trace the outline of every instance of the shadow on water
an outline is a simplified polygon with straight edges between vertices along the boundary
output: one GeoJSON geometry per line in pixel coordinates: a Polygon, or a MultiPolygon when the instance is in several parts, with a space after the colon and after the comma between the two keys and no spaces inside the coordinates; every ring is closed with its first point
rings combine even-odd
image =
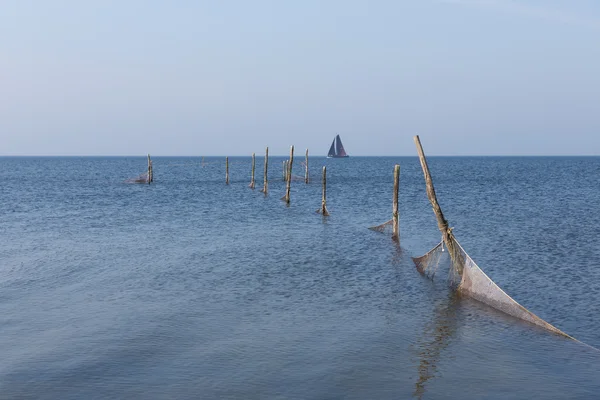
{"type": "Polygon", "coordinates": [[[457,320],[457,312],[459,305],[460,297],[455,291],[449,291],[447,297],[440,300],[435,306],[433,319],[427,323],[419,341],[415,345],[415,351],[419,360],[417,368],[418,372],[418,379],[415,385],[415,389],[413,393],[413,397],[421,399],[426,390],[426,384],[432,379],[436,377],[437,371],[437,366],[442,356],[444,350],[450,343],[457,330],[458,325],[457,320]]]}

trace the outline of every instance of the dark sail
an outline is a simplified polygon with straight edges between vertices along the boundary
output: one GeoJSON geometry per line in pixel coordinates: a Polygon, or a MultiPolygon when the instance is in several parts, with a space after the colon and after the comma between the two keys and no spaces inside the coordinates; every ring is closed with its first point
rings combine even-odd
{"type": "Polygon", "coordinates": [[[335,157],[336,155],[335,144],[336,140],[335,137],[332,143],[328,153],[328,157],[335,157]]]}
{"type": "Polygon", "coordinates": [[[344,148],[339,135],[337,135],[336,138],[336,155],[339,157],[347,157],[347,155],[344,148]]]}
{"type": "Polygon", "coordinates": [[[345,150],[342,144],[341,139],[339,135],[336,135],[336,136],[333,141],[329,150],[328,155],[329,158],[342,158],[349,157],[345,151],[345,150]]]}

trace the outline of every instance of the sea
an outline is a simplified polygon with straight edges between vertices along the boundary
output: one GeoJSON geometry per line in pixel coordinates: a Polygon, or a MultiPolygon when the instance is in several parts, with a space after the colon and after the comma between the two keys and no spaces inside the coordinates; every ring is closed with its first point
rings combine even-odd
{"type": "Polygon", "coordinates": [[[433,248],[441,239],[417,157],[352,157],[345,159],[309,158],[309,184],[304,183],[304,154],[294,160],[289,205],[280,199],[285,193],[282,163],[287,157],[269,157],[267,196],[263,192],[263,154],[256,157],[256,189],[250,189],[251,157],[229,157],[229,185],[225,181],[225,157],[153,157],[154,183],[148,184],[125,183],[146,171],[146,157],[0,157],[0,399],[594,399],[600,398],[600,249],[600,157],[428,157],[428,161],[440,205],[458,241],[481,268],[514,299],[540,317],[579,340],[566,339],[455,293],[444,279],[431,280],[419,274],[411,260],[433,248]],[[369,228],[392,218],[393,165],[400,164],[400,242],[369,228]],[[321,167],[327,166],[327,218],[315,212],[322,203],[321,167]]]}

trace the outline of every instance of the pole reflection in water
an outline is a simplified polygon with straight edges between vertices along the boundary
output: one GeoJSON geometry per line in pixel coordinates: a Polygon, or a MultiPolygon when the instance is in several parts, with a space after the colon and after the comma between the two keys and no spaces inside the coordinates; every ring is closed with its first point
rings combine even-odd
{"type": "Polygon", "coordinates": [[[421,399],[426,390],[425,387],[428,381],[435,377],[437,373],[437,365],[442,355],[443,351],[450,343],[457,329],[457,315],[459,296],[456,292],[450,291],[447,298],[441,299],[435,306],[433,320],[427,324],[421,338],[417,344],[415,349],[419,360],[418,368],[418,379],[415,385],[414,397],[421,399]]]}

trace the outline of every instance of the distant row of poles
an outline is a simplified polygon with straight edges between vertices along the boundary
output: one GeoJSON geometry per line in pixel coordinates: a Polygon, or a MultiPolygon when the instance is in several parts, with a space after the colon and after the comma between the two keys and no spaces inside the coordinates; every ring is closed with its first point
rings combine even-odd
{"type": "MultiPolygon", "coordinates": [[[[525,309],[499,288],[473,262],[462,248],[454,236],[453,231],[443,214],[434,189],[433,182],[419,136],[414,136],[414,140],[425,179],[426,192],[436,218],[438,227],[442,235],[442,241],[422,257],[413,258],[418,271],[422,274],[426,274],[426,260],[432,252],[441,247],[441,251],[447,251],[453,267],[460,277],[460,283],[453,288],[501,311],[572,339],[577,340],[549,324],[525,309]],[[466,281],[464,273],[465,268],[479,271],[477,275],[467,276],[466,281]],[[499,300],[498,296],[503,296],[504,300],[499,300]],[[487,290],[493,290],[490,295],[487,290]]],[[[398,199],[400,167],[397,163],[394,167],[393,201],[392,208],[392,219],[380,225],[369,228],[381,232],[387,232],[391,227],[393,240],[399,243],[399,220],[398,199]]],[[[292,178],[292,169],[294,158],[294,146],[290,146],[290,159],[283,162],[283,178],[286,182],[286,194],[280,199],[290,205],[290,190],[292,178]]],[[[321,207],[316,211],[324,216],[329,215],[326,205],[326,167],[323,165],[322,184],[322,200],[321,207]]],[[[264,183],[262,193],[268,194],[268,146],[265,151],[264,172],[264,183]]],[[[149,184],[153,181],[152,162],[148,154],[148,171],[145,182],[141,179],[134,181],[149,184]]],[[[255,189],[255,156],[253,152],[250,188],[255,189]]],[[[308,166],[308,149],[305,157],[305,183],[309,183],[308,166]]],[[[229,158],[226,156],[226,184],[229,184],[229,158]]]]}
{"type": "MultiPolygon", "coordinates": [[[[285,195],[280,199],[290,205],[290,198],[292,175],[292,170],[294,158],[294,147],[293,144],[290,148],[290,154],[289,159],[282,162],[282,177],[286,184],[286,190],[285,195]]],[[[326,204],[326,166],[323,166],[322,173],[322,198],[321,207],[316,211],[325,216],[329,215],[326,204]]],[[[269,148],[266,146],[264,161],[264,170],[263,187],[261,190],[266,196],[268,193],[268,172],[269,148]]],[[[255,187],[256,154],[252,152],[251,179],[249,186],[252,189],[256,188],[255,187]]],[[[306,148],[304,166],[304,181],[307,185],[310,181],[308,156],[310,152],[306,148]]],[[[229,157],[225,157],[226,170],[225,183],[229,186],[229,157]]]]}
{"type": "MultiPolygon", "coordinates": [[[[383,227],[392,226],[392,238],[399,241],[399,224],[398,201],[399,182],[400,166],[396,164],[394,168],[394,184],[392,214],[392,219],[381,225],[371,229],[383,231],[383,227]]],[[[290,204],[290,196],[292,176],[292,170],[294,159],[294,146],[291,145],[289,159],[282,162],[282,177],[286,184],[286,188],[285,195],[280,199],[288,205],[290,204]]],[[[316,212],[324,216],[330,216],[329,212],[327,208],[327,173],[326,166],[322,166],[322,195],[321,206],[316,212]]],[[[268,193],[268,174],[269,148],[265,147],[263,187],[261,190],[266,196],[268,193]]],[[[136,182],[149,184],[153,182],[153,171],[152,160],[148,153],[148,170],[145,179],[136,180],[136,182]]],[[[251,178],[249,188],[255,189],[256,183],[255,179],[256,163],[256,155],[252,152],[251,178]]],[[[310,182],[309,172],[308,155],[309,153],[306,148],[304,166],[304,181],[306,185],[310,182]]],[[[230,181],[229,176],[229,157],[225,157],[225,184],[229,185],[230,181]]]]}

